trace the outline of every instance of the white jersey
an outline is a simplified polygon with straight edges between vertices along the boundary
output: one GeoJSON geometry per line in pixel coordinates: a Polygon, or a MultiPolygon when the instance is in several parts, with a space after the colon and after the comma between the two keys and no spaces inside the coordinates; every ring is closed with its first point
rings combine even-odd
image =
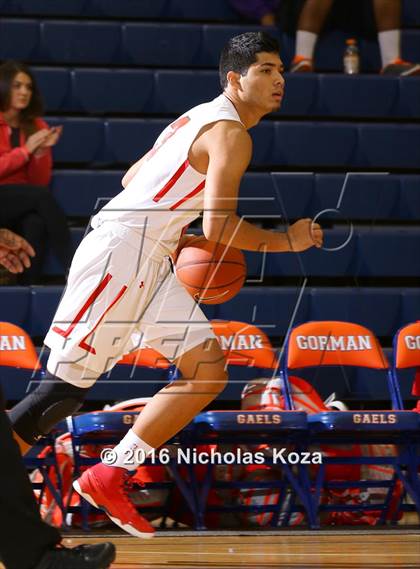
{"type": "Polygon", "coordinates": [[[97,228],[105,221],[114,221],[142,232],[147,238],[158,241],[169,249],[173,249],[179,239],[183,228],[199,216],[203,210],[204,190],[206,176],[193,168],[190,164],[188,158],[190,147],[200,131],[205,125],[221,120],[241,121],[233,103],[223,94],[213,100],[195,107],[185,113],[171,124],[161,133],[145,161],[125,189],[109,202],[92,220],[92,227],[97,228]]]}

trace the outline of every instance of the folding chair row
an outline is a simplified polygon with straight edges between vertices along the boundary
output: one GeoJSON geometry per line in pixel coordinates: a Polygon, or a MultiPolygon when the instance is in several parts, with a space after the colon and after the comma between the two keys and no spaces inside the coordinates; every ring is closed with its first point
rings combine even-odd
{"type": "MultiPolygon", "coordinates": [[[[403,168],[416,168],[420,160],[420,126],[413,124],[356,124],[317,122],[294,122],[264,121],[251,132],[255,144],[252,164],[256,166],[320,167],[403,168]]],[[[129,164],[149,150],[162,130],[169,124],[170,120],[154,119],[115,119],[52,117],[47,120],[51,125],[62,124],[64,128],[62,138],[53,151],[55,161],[59,163],[114,164],[129,164]]]]}
{"type": "MultiPolygon", "coordinates": [[[[4,42],[0,49],[1,59],[14,58],[32,62],[65,63],[132,65],[167,67],[217,67],[221,50],[229,38],[244,32],[264,29],[254,25],[216,25],[160,23],[130,23],[70,20],[48,20],[3,18],[0,23],[0,29],[4,42]],[[26,41],[21,43],[17,38],[25,37],[26,41]]],[[[322,37],[318,46],[317,63],[320,70],[342,71],[342,50],[347,36],[345,32],[333,32],[322,37]]],[[[363,68],[367,71],[377,71],[381,68],[377,41],[360,40],[363,68]]],[[[403,30],[402,35],[403,52],[406,58],[415,61],[420,59],[419,30],[403,30]]],[[[281,40],[281,55],[288,66],[294,53],[294,38],[272,28],[270,32],[281,40]]]]}
{"type": "Polygon", "coordinates": [[[407,494],[414,504],[414,508],[420,517],[420,478],[418,472],[420,463],[419,434],[420,417],[418,413],[404,410],[397,373],[398,368],[418,367],[420,363],[420,344],[416,345],[416,338],[420,340],[420,321],[405,327],[396,334],[393,365],[390,367],[375,336],[368,328],[345,321],[333,321],[325,320],[309,322],[295,327],[286,337],[282,362],[282,390],[287,409],[292,410],[296,407],[289,379],[289,373],[297,373],[306,368],[333,367],[337,368],[358,367],[381,371],[387,380],[391,411],[357,411],[337,412],[325,411],[308,416],[310,444],[323,445],[338,449],[345,445],[358,445],[362,452],[352,453],[352,447],[347,446],[347,450],[331,458],[327,456],[320,467],[312,484],[311,502],[318,516],[323,511],[341,511],[378,512],[380,524],[389,519],[396,521],[398,513],[404,509],[411,510],[410,505],[402,506],[402,497],[407,494]],[[342,491],[347,488],[359,490],[359,499],[363,490],[369,488],[372,480],[327,480],[326,473],[328,465],[378,465],[383,469],[385,464],[392,471],[385,481],[376,479],[376,486],[387,490],[383,502],[374,506],[365,504],[360,500],[350,505],[323,505],[321,499],[324,490],[342,491]],[[392,445],[392,450],[380,456],[366,456],[366,445],[392,445]],[[400,492],[395,486],[400,483],[400,492]]]}
{"type": "MultiPolygon", "coordinates": [[[[86,112],[91,114],[112,113],[181,113],[201,102],[216,97],[220,90],[218,71],[113,69],[83,68],[79,69],[36,67],[34,72],[46,101],[47,112],[86,112]]],[[[284,116],[382,117],[418,117],[420,110],[420,88],[417,81],[408,81],[404,78],[367,75],[355,78],[342,75],[286,74],[286,91],[279,115],[284,116]]]]}

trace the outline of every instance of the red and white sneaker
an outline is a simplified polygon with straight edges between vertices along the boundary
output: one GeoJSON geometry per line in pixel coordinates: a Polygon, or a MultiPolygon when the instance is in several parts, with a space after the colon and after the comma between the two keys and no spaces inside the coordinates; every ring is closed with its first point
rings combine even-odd
{"type": "Polygon", "coordinates": [[[84,472],[81,477],[73,482],[74,489],[86,500],[95,507],[103,509],[112,521],[131,535],[142,538],[153,538],[155,530],[147,520],[139,514],[127,494],[128,489],[127,480],[130,476],[129,472],[123,468],[98,463],[84,472]]]}

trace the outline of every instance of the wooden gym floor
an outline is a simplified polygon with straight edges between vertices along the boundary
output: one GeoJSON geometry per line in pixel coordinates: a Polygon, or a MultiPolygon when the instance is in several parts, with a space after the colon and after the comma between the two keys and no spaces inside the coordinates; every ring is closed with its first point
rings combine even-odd
{"type": "Polygon", "coordinates": [[[308,531],[284,531],[275,533],[259,532],[244,532],[243,534],[231,532],[206,533],[194,532],[160,532],[151,540],[142,540],[122,534],[113,533],[91,535],[75,534],[65,540],[63,545],[72,546],[85,542],[113,541],[117,548],[117,559],[112,569],[164,569],[221,568],[243,568],[333,569],[397,569],[420,568],[420,530],[379,530],[368,528],[359,530],[340,531],[336,530],[312,532],[308,531]]]}

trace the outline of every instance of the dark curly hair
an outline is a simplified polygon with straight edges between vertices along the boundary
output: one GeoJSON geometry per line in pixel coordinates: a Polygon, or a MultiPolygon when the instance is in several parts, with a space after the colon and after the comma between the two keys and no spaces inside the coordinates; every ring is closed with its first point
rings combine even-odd
{"type": "Polygon", "coordinates": [[[22,110],[20,115],[21,125],[23,129],[27,134],[31,134],[36,130],[34,122],[34,119],[43,115],[44,110],[41,95],[34,76],[29,67],[22,63],[14,61],[8,61],[0,65],[0,111],[4,112],[10,107],[11,91],[13,81],[17,74],[21,72],[29,76],[32,82],[32,94],[30,102],[27,108],[22,110]]]}
{"type": "Polygon", "coordinates": [[[249,67],[257,61],[257,54],[261,52],[275,53],[279,54],[279,44],[277,40],[265,32],[247,32],[231,38],[222,50],[219,65],[219,76],[222,89],[227,88],[227,72],[232,71],[245,75],[249,67]]]}

